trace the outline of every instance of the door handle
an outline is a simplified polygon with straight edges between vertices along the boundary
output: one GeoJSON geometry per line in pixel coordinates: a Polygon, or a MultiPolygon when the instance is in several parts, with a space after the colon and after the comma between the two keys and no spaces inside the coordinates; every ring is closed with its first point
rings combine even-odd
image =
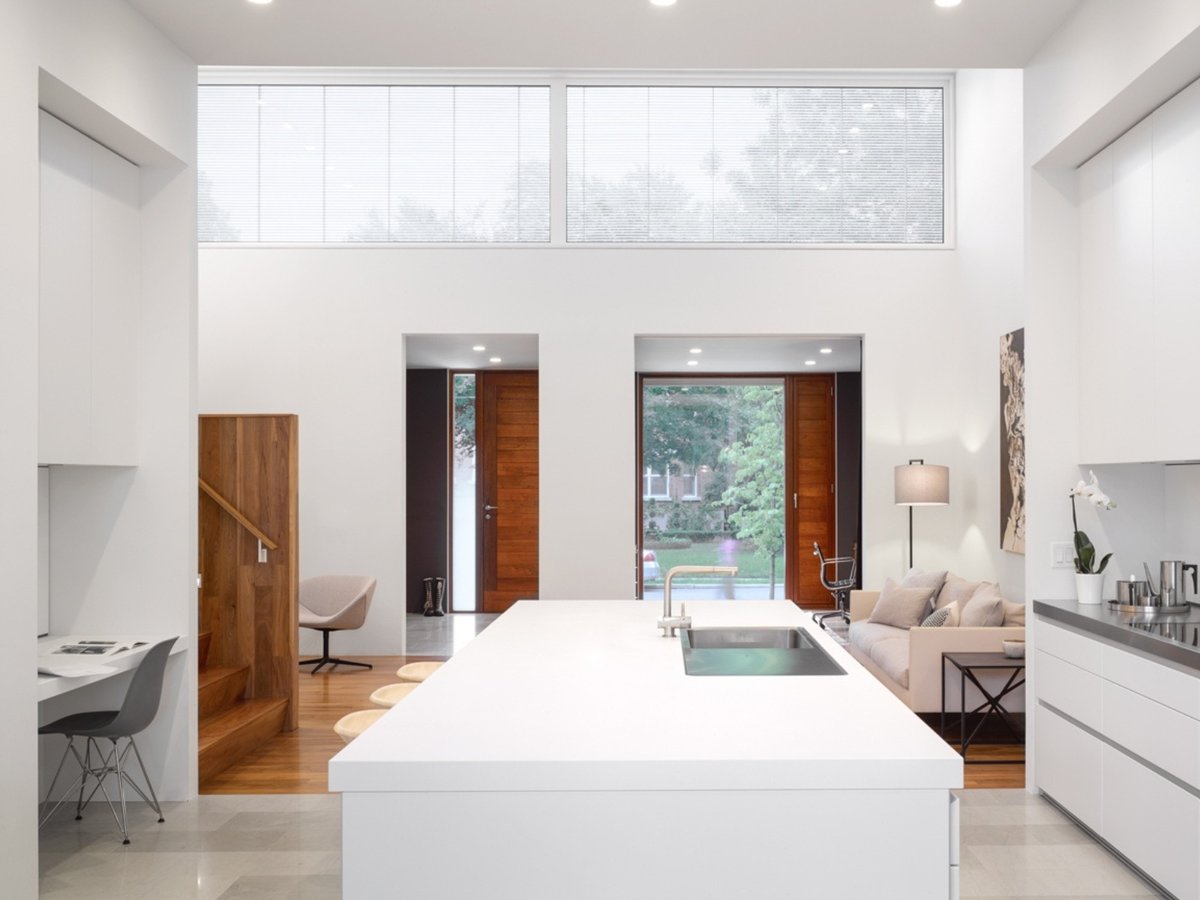
{"type": "Polygon", "coordinates": [[[498,509],[498,507],[490,504],[485,504],[483,508],[485,512],[488,511],[493,511],[498,509]]]}

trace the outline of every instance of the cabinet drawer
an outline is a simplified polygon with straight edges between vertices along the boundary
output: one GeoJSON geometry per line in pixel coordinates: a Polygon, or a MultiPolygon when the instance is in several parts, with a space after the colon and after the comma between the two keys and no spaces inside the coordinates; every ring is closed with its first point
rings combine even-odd
{"type": "Polygon", "coordinates": [[[1173,709],[1196,720],[1200,720],[1200,673],[1192,674],[1155,661],[1139,654],[1109,645],[1102,645],[1102,674],[1106,679],[1173,709]]]}
{"type": "Polygon", "coordinates": [[[1141,765],[1110,746],[1103,746],[1103,828],[1098,830],[1108,842],[1181,900],[1197,900],[1200,896],[1200,862],[1195,851],[1200,844],[1200,799],[1141,765]]]}
{"type": "Polygon", "coordinates": [[[1104,645],[1097,639],[1051,623],[1040,617],[1037,622],[1036,640],[1035,647],[1040,651],[1048,653],[1094,674],[1102,674],[1102,652],[1104,645]]]}
{"type": "Polygon", "coordinates": [[[1035,767],[1037,787],[1051,797],[1087,826],[1100,834],[1102,821],[1101,796],[1102,774],[1102,742],[1039,703],[1035,712],[1035,767]]]}
{"type": "Polygon", "coordinates": [[[1098,731],[1102,730],[1102,678],[1044,651],[1039,648],[1036,653],[1036,675],[1034,680],[1038,699],[1098,731]]]}
{"type": "Polygon", "coordinates": [[[1200,722],[1141,695],[1108,681],[1103,681],[1103,728],[1098,729],[1110,740],[1192,786],[1200,785],[1200,722]]]}

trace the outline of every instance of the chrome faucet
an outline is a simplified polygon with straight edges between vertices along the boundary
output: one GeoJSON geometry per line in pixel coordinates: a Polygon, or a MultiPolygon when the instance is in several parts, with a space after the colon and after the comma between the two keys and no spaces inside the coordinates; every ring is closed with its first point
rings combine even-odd
{"type": "Polygon", "coordinates": [[[671,589],[673,577],[678,574],[722,574],[733,576],[737,574],[739,568],[735,566],[677,566],[670,569],[666,576],[664,584],[663,609],[663,617],[658,621],[658,626],[663,632],[662,637],[675,637],[677,628],[691,628],[692,621],[686,614],[686,605],[682,603],[679,617],[673,616],[672,611],[671,589]]]}

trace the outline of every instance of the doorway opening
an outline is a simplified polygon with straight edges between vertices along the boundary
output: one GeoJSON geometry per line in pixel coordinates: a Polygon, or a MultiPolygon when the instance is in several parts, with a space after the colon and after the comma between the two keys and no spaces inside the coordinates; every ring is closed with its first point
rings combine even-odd
{"type": "Polygon", "coordinates": [[[812,545],[818,542],[828,556],[850,554],[861,533],[861,344],[859,339],[642,337],[637,339],[638,385],[638,452],[637,597],[661,600],[667,574],[675,565],[737,567],[737,574],[681,574],[673,579],[672,592],[680,599],[790,599],[808,609],[831,608],[833,599],[821,585],[812,545]]]}

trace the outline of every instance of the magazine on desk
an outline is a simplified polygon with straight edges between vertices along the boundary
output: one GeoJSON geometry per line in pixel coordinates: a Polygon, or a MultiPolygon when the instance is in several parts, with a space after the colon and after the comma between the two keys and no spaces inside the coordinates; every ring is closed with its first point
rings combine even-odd
{"type": "Polygon", "coordinates": [[[120,653],[141,648],[147,642],[139,641],[134,642],[124,641],[81,640],[64,644],[51,651],[49,655],[60,655],[90,657],[100,657],[113,656],[120,653]]]}

